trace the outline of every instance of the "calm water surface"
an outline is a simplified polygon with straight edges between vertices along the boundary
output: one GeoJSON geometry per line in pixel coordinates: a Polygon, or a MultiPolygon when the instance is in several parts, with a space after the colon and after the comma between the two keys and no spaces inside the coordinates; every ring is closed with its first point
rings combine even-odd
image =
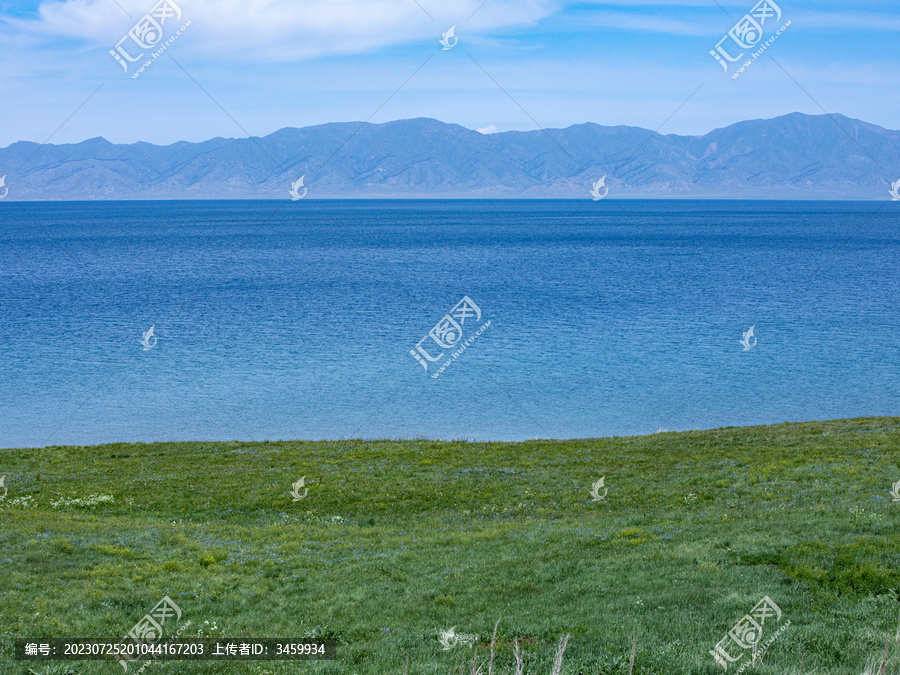
{"type": "Polygon", "coordinates": [[[252,202],[0,203],[0,448],[123,441],[313,439],[351,437],[459,437],[500,440],[587,437],[870,415],[900,415],[900,203],[644,201],[289,201],[252,202]],[[491,325],[435,380],[409,353],[464,295],[477,304],[483,316],[463,325],[463,340],[489,320],[491,325]],[[758,343],[746,352],[739,340],[752,324],[758,343]],[[139,342],[151,324],[159,341],[148,351],[139,342]]]}

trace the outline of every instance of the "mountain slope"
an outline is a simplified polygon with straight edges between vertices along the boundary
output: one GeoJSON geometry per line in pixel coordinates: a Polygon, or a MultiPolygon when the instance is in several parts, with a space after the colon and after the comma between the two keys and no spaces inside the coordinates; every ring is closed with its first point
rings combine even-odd
{"type": "Polygon", "coordinates": [[[378,124],[336,123],[303,128],[285,128],[261,138],[228,139],[216,138],[200,143],[179,142],[165,147],[144,143],[117,146],[100,137],[71,145],[43,145],[23,141],[0,150],[0,175],[7,174],[8,199],[72,200],[99,199],[287,198],[290,184],[302,175],[312,197],[585,197],[592,183],[605,174],[612,197],[852,198],[885,199],[891,182],[900,178],[900,133],[838,115],[811,116],[795,113],[769,120],[743,121],[698,137],[663,135],[633,126],[605,127],[589,123],[558,129],[484,135],[460,126],[423,118],[378,124]]]}

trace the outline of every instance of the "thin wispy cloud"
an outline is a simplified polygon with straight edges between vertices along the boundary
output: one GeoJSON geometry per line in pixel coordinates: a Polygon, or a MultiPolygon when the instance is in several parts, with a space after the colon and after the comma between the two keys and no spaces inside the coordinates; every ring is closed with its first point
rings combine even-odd
{"type": "Polygon", "coordinates": [[[860,30],[886,32],[895,32],[900,31],[900,18],[894,18],[871,12],[831,12],[800,10],[796,13],[798,23],[811,30],[831,29],[844,31],[849,30],[860,30]]]}
{"type": "MultiPolygon", "coordinates": [[[[482,7],[483,0],[443,0],[433,6],[421,0],[418,5],[410,0],[305,0],[302,4],[280,0],[249,0],[239,3],[223,0],[196,2],[182,0],[179,4],[192,23],[191,46],[179,45],[210,56],[282,62],[329,55],[362,53],[386,47],[410,44],[431,39],[439,28],[446,29],[452,23],[464,24],[469,32],[488,32],[511,27],[532,25],[556,10],[556,3],[546,0],[493,0],[482,7]]],[[[36,19],[6,18],[11,28],[27,34],[80,39],[104,45],[115,40],[154,4],[140,0],[118,0],[119,7],[109,0],[67,0],[41,3],[36,19]]]]}
{"type": "MultiPolygon", "coordinates": [[[[590,17],[580,20],[598,29],[602,28],[662,34],[700,36],[714,34],[718,28],[710,22],[703,23],[660,16],[627,12],[597,11],[591,13],[590,17]]],[[[585,28],[582,22],[581,29],[585,28]]]]}

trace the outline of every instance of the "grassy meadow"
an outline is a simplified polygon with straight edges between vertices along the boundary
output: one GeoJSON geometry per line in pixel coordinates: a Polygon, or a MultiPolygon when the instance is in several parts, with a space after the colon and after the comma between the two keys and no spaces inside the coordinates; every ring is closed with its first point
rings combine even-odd
{"type": "MultiPolygon", "coordinates": [[[[239,442],[158,443],[0,450],[0,470],[8,492],[0,504],[0,673],[122,673],[116,663],[95,661],[14,662],[13,637],[121,637],[166,594],[174,599],[192,625],[182,637],[330,637],[339,641],[337,661],[154,662],[145,673],[305,673],[362,675],[471,673],[473,657],[486,675],[492,629],[499,620],[492,673],[516,672],[512,643],[517,639],[528,675],[550,675],[559,638],[569,635],[561,671],[570,675],[720,673],[709,651],[765,595],[783,610],[782,622],[764,630],[763,642],[789,619],[790,625],[746,673],[847,674],[900,672],[900,502],[892,502],[891,486],[900,479],[900,418],[873,418],[585,440],[488,443],[419,441],[239,442]],[[437,634],[450,628],[475,640],[444,650],[437,634]],[[293,502],[290,485],[305,475],[306,497],[293,502]],[[589,489],[603,475],[606,498],[594,502],[589,489]]],[[[749,653],[727,670],[733,672],[750,659],[749,653]]]]}

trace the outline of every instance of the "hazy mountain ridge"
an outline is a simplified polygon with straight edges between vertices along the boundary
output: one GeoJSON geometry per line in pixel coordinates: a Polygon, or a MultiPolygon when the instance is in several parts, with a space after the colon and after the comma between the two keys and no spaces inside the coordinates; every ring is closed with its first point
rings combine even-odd
{"type": "Polygon", "coordinates": [[[0,175],[7,174],[8,199],[71,200],[112,199],[287,198],[291,183],[304,175],[309,197],[587,197],[592,183],[605,174],[611,197],[857,198],[886,199],[891,182],[900,178],[900,132],[840,116],[792,114],[772,119],[740,122],[701,136],[662,135],[633,126],[602,127],[591,122],[560,129],[485,134],[424,117],[381,124],[335,123],[303,128],[284,128],[262,138],[213,139],[199,143],[179,142],[164,147],[145,143],[115,145],[99,137],[68,146],[19,142],[0,150],[0,175]]]}

